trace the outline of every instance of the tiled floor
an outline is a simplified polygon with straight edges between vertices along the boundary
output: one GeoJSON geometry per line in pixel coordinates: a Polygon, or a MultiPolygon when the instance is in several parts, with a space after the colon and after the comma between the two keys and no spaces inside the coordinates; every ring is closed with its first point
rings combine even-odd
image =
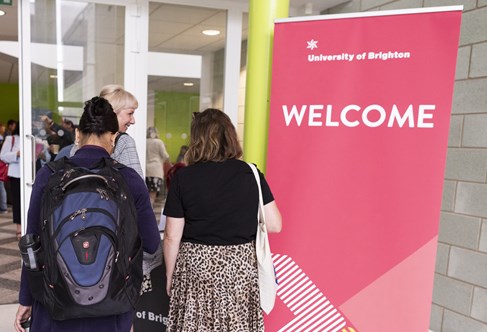
{"type": "Polygon", "coordinates": [[[20,282],[21,261],[16,238],[16,227],[12,221],[11,207],[8,214],[0,214],[0,331],[5,332],[10,332],[14,331],[13,324],[18,304],[18,293],[20,282]]]}
{"type": "Polygon", "coordinates": [[[14,332],[15,330],[13,326],[14,321],[16,312],[18,307],[18,304],[2,304],[4,305],[0,305],[0,331],[5,332],[14,332]]]}
{"type": "Polygon", "coordinates": [[[18,293],[20,281],[20,275],[21,261],[16,238],[16,227],[12,222],[12,217],[11,210],[9,207],[9,213],[5,214],[0,214],[0,304],[10,304],[18,302],[18,293]]]}

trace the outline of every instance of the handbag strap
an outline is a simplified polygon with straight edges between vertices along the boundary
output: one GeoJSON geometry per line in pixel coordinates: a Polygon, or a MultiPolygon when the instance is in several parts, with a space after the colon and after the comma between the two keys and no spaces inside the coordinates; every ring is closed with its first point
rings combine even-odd
{"type": "Polygon", "coordinates": [[[15,141],[15,138],[12,134],[12,139],[11,150],[9,151],[12,151],[15,141]]]}
{"type": "Polygon", "coordinates": [[[259,206],[258,217],[259,223],[263,223],[265,227],[265,219],[264,208],[262,192],[261,188],[260,177],[257,169],[255,165],[251,163],[247,163],[252,170],[254,176],[257,183],[259,196],[259,206]]]}

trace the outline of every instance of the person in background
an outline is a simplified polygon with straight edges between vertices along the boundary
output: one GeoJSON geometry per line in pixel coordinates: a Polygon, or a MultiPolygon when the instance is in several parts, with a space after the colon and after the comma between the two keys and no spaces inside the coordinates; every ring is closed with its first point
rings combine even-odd
{"type": "Polygon", "coordinates": [[[186,167],[186,165],[184,162],[180,162],[173,165],[170,168],[166,174],[165,183],[167,190],[169,190],[170,186],[171,180],[179,169],[186,167]]]}
{"type": "Polygon", "coordinates": [[[13,130],[12,134],[6,137],[0,153],[0,159],[9,165],[8,172],[11,194],[13,218],[13,223],[16,224],[16,231],[17,239],[19,240],[21,236],[21,205],[20,166],[20,160],[21,156],[20,145],[19,126],[16,121],[15,126],[12,126],[13,130]]]}
{"type": "Polygon", "coordinates": [[[48,140],[44,141],[40,138],[36,138],[36,172],[45,164],[51,161],[52,156],[50,150],[50,148],[47,142],[47,141],[48,140]]]}
{"type": "Polygon", "coordinates": [[[6,132],[6,128],[4,123],[0,121],[0,149],[4,139],[6,132]]]}
{"type": "MultiPolygon", "coordinates": [[[[25,267],[22,272],[19,296],[19,305],[14,323],[15,331],[20,332],[26,332],[20,324],[32,316],[31,331],[70,332],[89,332],[93,331],[114,332],[130,332],[134,313],[131,311],[118,315],[90,318],[70,319],[62,321],[56,321],[51,319],[46,309],[39,303],[33,300],[27,280],[25,267]]],[[[76,139],[80,147],[70,161],[79,166],[89,168],[99,163],[102,158],[108,158],[113,149],[113,145],[118,129],[117,117],[108,102],[104,98],[95,97],[86,103],[77,134],[76,139]]],[[[134,200],[137,214],[138,229],[142,240],[144,251],[151,253],[155,253],[160,243],[160,238],[147,190],[143,181],[131,167],[120,169],[134,200]]],[[[41,223],[39,219],[41,208],[41,199],[46,185],[51,174],[51,170],[46,165],[38,173],[32,191],[28,214],[27,233],[41,234],[41,223]]]]}
{"type": "Polygon", "coordinates": [[[146,176],[145,181],[150,193],[151,203],[154,204],[156,197],[160,193],[164,178],[163,167],[164,162],[169,159],[169,155],[163,142],[159,137],[157,128],[153,127],[149,127],[147,130],[146,153],[146,176]]]}
{"type": "Polygon", "coordinates": [[[131,93],[125,90],[121,85],[111,84],[103,87],[100,92],[99,96],[108,100],[112,106],[118,120],[119,126],[119,133],[115,144],[115,148],[111,156],[114,159],[121,163],[134,169],[140,176],[143,180],[144,177],[137,151],[135,142],[133,138],[129,136],[126,132],[129,127],[135,123],[135,119],[134,115],[135,111],[138,107],[138,101],[131,93]]]}
{"type": "MultiPolygon", "coordinates": [[[[170,298],[167,332],[184,331],[264,331],[263,314],[260,306],[255,242],[259,199],[258,186],[252,171],[248,164],[241,160],[242,152],[235,129],[227,115],[216,109],[209,109],[195,115],[191,127],[190,145],[186,155],[187,167],[179,169],[172,179],[163,214],[167,217],[163,246],[167,278],[167,291],[170,298]]],[[[268,232],[280,232],[282,225],[281,216],[270,189],[263,175],[259,171],[268,232]]]]}
{"type": "Polygon", "coordinates": [[[68,119],[64,118],[63,117],[62,124],[62,128],[64,129],[65,135],[69,136],[72,142],[76,141],[75,140],[75,129],[76,127],[72,121],[68,119]]]}
{"type": "Polygon", "coordinates": [[[187,150],[188,150],[188,146],[187,145],[183,145],[180,147],[180,151],[178,156],[176,160],[176,164],[178,163],[182,163],[184,162],[184,158],[187,150]]]}
{"type": "Polygon", "coordinates": [[[62,125],[65,130],[70,133],[70,134],[73,138],[73,143],[64,147],[60,149],[54,160],[58,160],[64,157],[68,158],[74,155],[77,149],[77,147],[74,143],[75,133],[75,131],[77,127],[71,120],[63,118],[63,122],[62,125]]]}
{"type": "Polygon", "coordinates": [[[12,135],[15,130],[17,126],[17,121],[12,119],[9,119],[7,123],[7,128],[4,136],[12,135]]]}
{"type": "Polygon", "coordinates": [[[69,131],[62,126],[54,122],[51,117],[50,113],[45,114],[40,117],[45,129],[48,136],[47,139],[49,146],[49,151],[53,160],[60,150],[60,149],[74,143],[74,138],[69,131]]]}
{"type": "Polygon", "coordinates": [[[64,157],[66,157],[68,158],[74,154],[76,150],[75,148],[75,144],[73,142],[73,144],[63,147],[55,157],[56,158],[53,160],[58,160],[64,157]]]}
{"type": "MultiPolygon", "coordinates": [[[[0,181],[0,214],[5,214],[8,212],[7,209],[7,193],[6,191],[4,182],[0,181]]],[[[1,152],[1,147],[3,143],[6,129],[4,123],[0,121],[0,150],[1,152]]]]}
{"type": "MultiPolygon", "coordinates": [[[[178,171],[182,168],[186,167],[186,163],[180,162],[171,166],[165,175],[165,187],[168,192],[170,188],[170,186],[171,180],[178,171]]],[[[162,233],[164,231],[166,223],[166,217],[164,214],[164,208],[162,208],[161,211],[159,225],[159,229],[162,233]]]]}

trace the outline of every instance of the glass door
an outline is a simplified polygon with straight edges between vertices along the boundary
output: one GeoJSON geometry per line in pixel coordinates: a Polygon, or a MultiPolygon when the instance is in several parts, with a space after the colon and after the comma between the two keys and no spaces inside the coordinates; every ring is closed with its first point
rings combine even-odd
{"type": "Polygon", "coordinates": [[[183,2],[168,0],[154,0],[149,2],[149,50],[147,125],[155,127],[166,146],[172,163],[177,162],[181,149],[188,144],[191,119],[193,113],[210,107],[224,110],[237,127],[239,105],[240,79],[242,70],[241,61],[241,46],[246,38],[246,29],[247,23],[245,13],[246,7],[235,1],[205,1],[191,0],[183,2]]]}
{"type": "Polygon", "coordinates": [[[138,98],[139,109],[136,113],[136,124],[127,131],[135,139],[142,167],[145,168],[146,154],[145,143],[147,126],[158,126],[172,153],[172,160],[176,158],[179,148],[187,142],[191,112],[210,106],[222,108],[237,126],[237,112],[241,106],[239,101],[241,66],[241,43],[246,37],[241,25],[246,25],[243,15],[247,9],[247,4],[243,2],[220,0],[185,0],[184,5],[178,0],[33,0],[19,1],[20,11],[19,19],[20,53],[19,57],[22,158],[22,211],[25,221],[36,169],[72,141],[70,126],[79,122],[84,101],[98,94],[101,86],[112,83],[121,84],[138,98]],[[188,95],[183,125],[180,129],[168,113],[174,103],[169,95],[175,92],[174,87],[188,95]],[[168,74],[160,69],[175,69],[180,67],[171,65],[174,55],[191,74],[168,74]],[[221,35],[216,37],[203,35],[200,27],[207,29],[221,29],[221,35]],[[194,86],[184,86],[185,82],[194,86]]]}
{"type": "Polygon", "coordinates": [[[77,125],[83,110],[84,101],[96,96],[103,85],[114,83],[124,85],[125,81],[125,71],[131,66],[126,66],[126,6],[83,1],[51,0],[21,2],[20,37],[21,50],[20,65],[20,94],[22,154],[21,163],[22,173],[23,220],[26,220],[29,199],[36,172],[44,163],[54,159],[60,150],[74,143],[73,126],[77,125]]]}

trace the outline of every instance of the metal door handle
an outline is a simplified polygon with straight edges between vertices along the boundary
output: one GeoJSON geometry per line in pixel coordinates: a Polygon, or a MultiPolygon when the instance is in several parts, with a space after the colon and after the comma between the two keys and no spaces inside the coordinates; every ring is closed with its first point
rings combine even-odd
{"type": "Polygon", "coordinates": [[[26,181],[26,185],[29,186],[33,186],[34,182],[35,182],[36,172],[36,137],[32,135],[28,134],[25,134],[26,138],[31,140],[32,156],[32,166],[31,173],[32,171],[31,178],[31,182],[26,181]]]}

